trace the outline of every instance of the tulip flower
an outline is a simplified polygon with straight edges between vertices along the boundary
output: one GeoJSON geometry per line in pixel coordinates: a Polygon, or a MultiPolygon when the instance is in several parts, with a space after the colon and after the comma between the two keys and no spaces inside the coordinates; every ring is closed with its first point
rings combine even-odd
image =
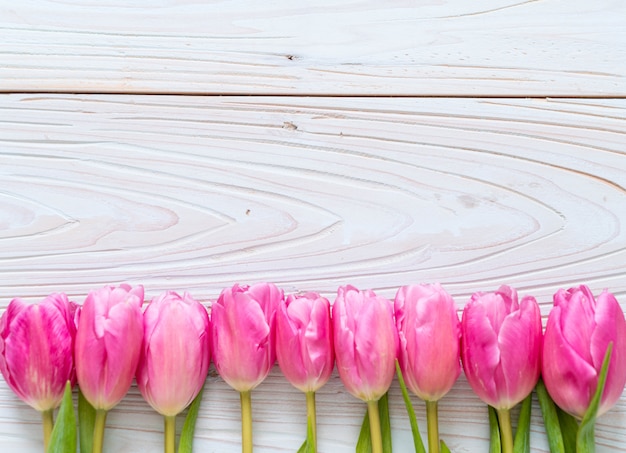
{"type": "Polygon", "coordinates": [[[252,428],[250,392],[260,384],[267,376],[276,359],[274,326],[276,310],[283,297],[283,291],[270,283],[261,283],[251,286],[235,285],[222,291],[216,303],[212,305],[212,329],[213,359],[218,372],[225,382],[240,393],[242,416],[242,452],[247,453],[252,452],[252,428]]]}
{"type": "Polygon", "coordinates": [[[461,369],[459,347],[461,331],[459,320],[453,298],[438,284],[402,286],[398,291],[394,303],[396,323],[399,336],[399,348],[398,361],[405,383],[410,390],[426,402],[428,426],[429,451],[433,453],[438,452],[440,443],[438,434],[437,403],[452,387],[459,375],[461,369]]]}
{"type": "Polygon", "coordinates": [[[12,300],[0,319],[0,371],[9,386],[18,397],[42,414],[44,433],[44,444],[47,449],[53,424],[53,410],[60,405],[67,382],[75,384],[74,345],[76,332],[75,315],[78,307],[68,300],[64,293],[48,295],[40,304],[28,304],[18,298],[12,300]]]}
{"type": "Polygon", "coordinates": [[[165,426],[165,453],[175,452],[175,417],[190,404],[203,387],[208,371],[210,359],[210,348],[209,319],[207,309],[185,292],[182,297],[177,293],[168,291],[153,299],[147,307],[143,316],[144,339],[137,371],[137,382],[140,392],[149,404],[159,413],[164,416],[165,426]]]}
{"type": "Polygon", "coordinates": [[[603,414],[618,401],[626,383],[626,322],[621,307],[613,295],[605,290],[596,300],[587,285],[567,290],[560,289],[553,297],[554,306],[549,315],[544,339],[543,356],[543,380],[550,396],[558,406],[578,419],[582,419],[598,386],[598,378],[609,343],[613,342],[613,347],[604,388],[597,415],[603,414]]]}
{"type": "Polygon", "coordinates": [[[82,393],[87,401],[93,406],[96,411],[93,448],[95,453],[102,451],[102,443],[107,411],[114,407],[125,395],[130,387],[138,365],[143,338],[143,322],[141,309],[144,293],[142,286],[132,287],[126,284],[115,287],[106,287],[89,293],[83,305],[78,324],[75,349],[77,380],[82,393]]]}
{"type": "Polygon", "coordinates": [[[278,363],[284,375],[291,384],[306,394],[309,431],[311,435],[307,441],[312,444],[312,449],[316,452],[316,425],[315,392],[329,380],[334,366],[334,354],[329,300],[316,293],[307,293],[301,296],[289,295],[285,301],[281,301],[276,316],[276,350],[278,363]]]}
{"type": "Polygon", "coordinates": [[[350,285],[339,287],[337,297],[332,308],[333,331],[336,360],[340,378],[349,393],[367,403],[370,420],[372,447],[373,453],[382,453],[382,443],[379,414],[377,401],[388,391],[395,373],[395,363],[398,347],[398,336],[395,325],[392,302],[377,295],[371,290],[361,291],[350,285]]]}
{"type": "Polygon", "coordinates": [[[503,453],[512,452],[512,436],[509,410],[529,395],[538,381],[541,369],[542,328],[540,311],[536,300],[531,296],[525,296],[519,304],[516,290],[508,286],[502,286],[494,293],[475,293],[463,311],[462,322],[462,343],[461,354],[464,372],[470,385],[476,394],[485,402],[496,409],[500,423],[503,453]]]}

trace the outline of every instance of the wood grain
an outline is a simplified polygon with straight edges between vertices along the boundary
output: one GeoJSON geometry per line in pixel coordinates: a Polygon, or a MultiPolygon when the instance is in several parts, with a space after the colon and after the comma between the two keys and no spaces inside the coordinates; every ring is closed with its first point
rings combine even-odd
{"type": "MultiPolygon", "coordinates": [[[[504,282],[539,298],[544,316],[549,312],[552,294],[558,289],[586,282],[595,293],[609,287],[626,310],[626,158],[623,147],[626,127],[626,100],[422,99],[146,96],[13,94],[0,96],[0,310],[16,295],[33,302],[54,291],[64,291],[80,303],[89,289],[123,281],[145,284],[148,298],[166,289],[187,290],[207,305],[222,288],[237,282],[273,281],[289,292],[319,290],[332,299],[337,286],[349,283],[392,297],[402,284],[439,281],[453,294],[460,310],[474,290],[492,290],[504,282]]],[[[295,451],[306,434],[304,399],[276,370],[253,394],[256,452],[295,451]]],[[[197,445],[201,452],[239,452],[239,397],[213,371],[208,381],[198,424],[197,445]]],[[[486,451],[488,433],[485,408],[462,376],[441,406],[442,435],[454,452],[486,451]]],[[[365,406],[346,393],[336,374],[318,396],[320,452],[353,452],[365,406]]],[[[161,450],[161,421],[133,387],[128,397],[110,413],[106,443],[109,451],[140,452],[161,450]]],[[[38,415],[14,397],[4,382],[0,380],[0,443],[4,451],[39,452],[41,439],[38,415]]],[[[626,396],[598,422],[598,452],[626,452],[626,396]]],[[[397,384],[393,385],[390,400],[396,452],[410,451],[410,431],[397,384]]],[[[532,423],[533,452],[548,451],[539,410],[535,402],[532,423]]],[[[421,424],[425,428],[423,404],[415,400],[421,424]]]]}
{"type": "Polygon", "coordinates": [[[0,1],[0,92],[256,94],[332,95],[555,96],[626,96],[626,34],[624,27],[626,4],[619,0],[572,0],[565,2],[554,0],[456,0],[419,2],[360,0],[340,3],[326,0],[302,3],[284,0],[269,2],[231,1],[196,2],[191,0],[142,2],[143,7],[128,1],[87,2],[40,0],[22,2],[0,1]]]}

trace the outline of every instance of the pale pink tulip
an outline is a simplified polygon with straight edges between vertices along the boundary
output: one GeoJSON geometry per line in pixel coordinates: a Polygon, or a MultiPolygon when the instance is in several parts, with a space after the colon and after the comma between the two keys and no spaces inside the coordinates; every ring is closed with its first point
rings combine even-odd
{"type": "Polygon", "coordinates": [[[239,392],[247,392],[258,386],[268,374],[276,359],[274,326],[276,310],[283,297],[283,291],[270,283],[260,283],[249,287],[237,284],[222,291],[216,303],[212,305],[211,313],[212,319],[213,359],[220,376],[232,387],[239,392]]]}
{"type": "Polygon", "coordinates": [[[532,296],[525,296],[518,305],[517,291],[509,286],[502,286],[494,293],[475,293],[464,309],[462,320],[462,345],[461,352],[463,367],[468,381],[473,390],[483,401],[499,410],[508,410],[524,399],[532,391],[538,380],[541,369],[542,328],[540,311],[536,301],[532,296]]]}
{"type": "Polygon", "coordinates": [[[291,295],[284,301],[280,303],[276,316],[276,347],[278,363],[283,373],[289,382],[303,392],[315,392],[329,380],[334,364],[334,354],[330,313],[330,304],[328,300],[316,293],[308,293],[301,296],[291,295]]]}
{"type": "Polygon", "coordinates": [[[40,304],[28,304],[17,298],[12,300],[0,320],[0,371],[9,386],[19,398],[35,409],[42,412],[49,411],[57,407],[61,402],[67,381],[75,384],[74,355],[74,344],[76,332],[75,315],[78,307],[68,300],[64,293],[48,295],[40,304]]]}
{"type": "Polygon", "coordinates": [[[332,309],[333,330],[336,361],[341,380],[350,394],[366,402],[376,401],[384,395],[390,387],[395,371],[395,363],[398,347],[398,337],[395,325],[392,304],[388,299],[378,296],[371,290],[360,291],[354,287],[349,285],[340,287],[332,309]]]}
{"type": "Polygon", "coordinates": [[[460,324],[453,298],[438,284],[402,286],[398,291],[394,303],[396,322],[400,343],[398,358],[403,377],[408,388],[424,401],[436,401],[443,397],[452,387],[459,375],[461,369],[459,347],[461,331],[460,324]]]}
{"type": "Polygon", "coordinates": [[[145,310],[143,319],[144,337],[142,350],[137,372],[137,382],[140,392],[146,400],[156,411],[165,416],[175,416],[188,406],[203,387],[208,371],[210,359],[210,327],[207,309],[185,292],[182,297],[177,293],[168,291],[153,299],[145,310]]]}
{"type": "Polygon", "coordinates": [[[129,389],[136,371],[143,339],[143,327],[141,307],[144,295],[143,286],[132,287],[126,284],[115,287],[106,287],[89,293],[83,305],[78,324],[75,349],[77,379],[80,389],[85,397],[96,410],[107,411],[116,405],[125,395],[129,389]]]}
{"type": "Polygon", "coordinates": [[[599,374],[608,345],[612,341],[613,347],[606,381],[597,415],[603,414],[618,401],[626,383],[626,322],[621,307],[613,295],[605,290],[596,300],[588,287],[584,286],[567,290],[560,289],[554,296],[554,306],[549,315],[544,339],[543,356],[543,379],[550,395],[557,405],[580,420],[584,415],[597,388],[599,374]]]}

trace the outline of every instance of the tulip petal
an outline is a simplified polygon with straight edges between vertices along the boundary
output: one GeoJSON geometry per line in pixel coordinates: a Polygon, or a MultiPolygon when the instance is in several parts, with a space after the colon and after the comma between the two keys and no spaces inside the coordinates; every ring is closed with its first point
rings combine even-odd
{"type": "Polygon", "coordinates": [[[622,351],[626,351],[626,323],[621,307],[613,295],[605,290],[598,298],[595,309],[596,328],[593,332],[590,339],[590,351],[594,368],[599,373],[602,366],[602,362],[606,353],[609,343],[613,342],[613,353],[611,359],[604,392],[602,396],[600,407],[598,411],[598,416],[603,414],[618,401],[626,384],[626,354],[622,351]]]}
{"type": "Polygon", "coordinates": [[[567,412],[582,419],[597,383],[597,371],[573,349],[572,349],[563,334],[561,329],[563,312],[560,305],[554,307],[549,316],[544,338],[542,371],[545,385],[550,395],[556,404],[567,412]]]}

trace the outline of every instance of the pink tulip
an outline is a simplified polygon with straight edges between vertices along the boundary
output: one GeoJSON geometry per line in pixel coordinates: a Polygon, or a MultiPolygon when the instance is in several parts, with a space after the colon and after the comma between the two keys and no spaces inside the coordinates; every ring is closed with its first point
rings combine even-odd
{"type": "Polygon", "coordinates": [[[329,380],[334,364],[334,355],[329,301],[325,298],[316,293],[308,293],[301,296],[290,295],[285,301],[281,301],[276,316],[276,346],[278,363],[283,373],[289,382],[303,392],[315,392],[329,380]]]}
{"type": "Polygon", "coordinates": [[[67,381],[75,384],[75,375],[73,353],[76,332],[75,317],[77,306],[68,300],[64,293],[48,295],[40,304],[30,305],[17,298],[12,300],[0,320],[0,371],[9,386],[19,398],[35,409],[42,412],[49,411],[57,407],[61,402],[67,381]]]}
{"type": "Polygon", "coordinates": [[[609,343],[613,342],[613,347],[604,390],[598,412],[598,416],[605,412],[618,401],[626,383],[626,322],[621,307],[613,295],[605,290],[596,300],[588,287],[583,285],[566,291],[561,289],[554,296],[554,306],[549,315],[544,341],[543,356],[543,377],[547,390],[557,405],[575,417],[582,418],[585,413],[596,390],[603,361],[609,343]]]}
{"type": "Polygon", "coordinates": [[[182,298],[178,293],[168,291],[153,299],[145,310],[143,319],[144,337],[137,373],[137,381],[139,389],[145,399],[156,411],[165,416],[175,416],[188,406],[203,387],[208,371],[210,359],[210,327],[207,309],[185,292],[182,298]]]}
{"type": "Polygon", "coordinates": [[[508,410],[524,399],[532,391],[538,380],[541,369],[542,328],[540,311],[536,301],[532,296],[525,296],[518,305],[517,291],[509,286],[501,286],[495,293],[475,293],[465,308],[462,317],[462,347],[461,352],[463,367],[468,381],[473,390],[483,401],[499,410],[508,410]]]}
{"type": "Polygon", "coordinates": [[[216,303],[212,305],[212,333],[214,362],[218,372],[229,385],[239,392],[246,392],[252,390],[262,382],[268,374],[276,359],[274,331],[275,314],[283,295],[282,290],[270,283],[260,283],[250,287],[236,284],[231,288],[223,289],[216,303]]]}
{"type": "Polygon", "coordinates": [[[382,397],[390,387],[395,371],[395,363],[398,346],[398,335],[395,326],[392,303],[388,300],[377,295],[371,290],[361,291],[350,285],[339,288],[337,297],[332,308],[334,342],[337,366],[341,380],[350,394],[366,402],[376,401],[382,397]]]}
{"type": "Polygon", "coordinates": [[[125,395],[129,389],[136,371],[143,339],[143,327],[141,307],[144,295],[143,286],[132,287],[126,284],[117,287],[106,287],[89,293],[83,305],[78,324],[75,349],[77,379],[80,389],[85,397],[96,410],[107,411],[116,405],[125,395]]]}
{"type": "Polygon", "coordinates": [[[461,367],[459,352],[459,344],[461,332],[460,324],[453,299],[439,284],[403,286],[398,291],[394,302],[396,322],[400,342],[399,355],[399,364],[407,387],[424,401],[436,401],[443,397],[451,388],[460,374],[461,367]]]}

